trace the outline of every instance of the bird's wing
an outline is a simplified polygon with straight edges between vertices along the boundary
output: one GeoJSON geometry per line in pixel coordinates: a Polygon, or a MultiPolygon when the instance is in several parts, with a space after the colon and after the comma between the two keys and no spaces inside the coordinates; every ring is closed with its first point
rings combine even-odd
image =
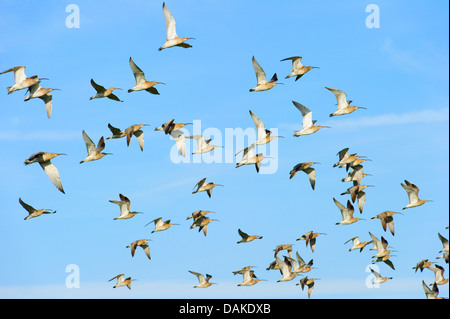
{"type": "Polygon", "coordinates": [[[85,142],[88,154],[91,154],[95,152],[95,145],[91,139],[89,137],[83,129],[82,135],[85,142]]]}
{"type": "Polygon", "coordinates": [[[244,239],[248,238],[248,234],[242,231],[240,230],[242,229],[238,229],[238,232],[240,236],[244,239]]]}
{"type": "Polygon", "coordinates": [[[206,281],[203,274],[189,270],[190,273],[195,275],[195,277],[196,275],[200,284],[205,283],[206,281]]]}
{"type": "Polygon", "coordinates": [[[280,270],[283,276],[285,276],[289,274],[289,269],[287,264],[281,259],[277,256],[276,255],[276,260],[279,266],[280,266],[280,270]]]}
{"type": "Polygon", "coordinates": [[[52,94],[50,93],[48,93],[40,97],[39,98],[44,101],[47,115],[48,118],[50,118],[52,110],[52,94]]]}
{"type": "Polygon", "coordinates": [[[344,148],[344,149],[338,152],[339,160],[340,161],[346,157],[348,156],[348,152],[349,148],[344,148]]]}
{"type": "Polygon", "coordinates": [[[175,139],[176,145],[179,152],[184,158],[185,156],[185,148],[186,144],[185,141],[185,136],[183,132],[179,130],[175,130],[170,133],[171,137],[175,139]]]}
{"type": "Polygon", "coordinates": [[[113,135],[117,135],[121,133],[121,130],[120,129],[115,127],[108,123],[108,127],[113,134],[113,135]]]}
{"type": "Polygon", "coordinates": [[[129,213],[129,209],[131,204],[131,200],[130,202],[129,198],[122,194],[119,194],[120,199],[123,204],[124,204],[123,207],[121,205],[121,216],[122,214],[122,209],[124,214],[125,214],[129,213]]]}
{"type": "Polygon", "coordinates": [[[376,278],[381,278],[381,275],[377,272],[371,268],[369,266],[369,268],[373,274],[376,278]]]}
{"type": "Polygon", "coordinates": [[[346,218],[351,218],[353,217],[354,209],[354,208],[351,202],[350,201],[349,199],[347,202],[347,208],[345,212],[346,216],[346,218]]]}
{"type": "Polygon", "coordinates": [[[144,145],[144,134],[142,130],[138,130],[134,132],[133,131],[133,135],[137,138],[141,151],[143,151],[144,145]]]}
{"type": "Polygon", "coordinates": [[[442,250],[448,250],[449,248],[449,246],[448,239],[447,239],[440,234],[439,232],[438,235],[439,238],[442,243],[444,249],[442,250]]]}
{"type": "Polygon", "coordinates": [[[103,135],[99,140],[99,141],[95,150],[96,150],[96,152],[100,153],[105,147],[105,143],[103,135]]]}
{"type": "Polygon", "coordinates": [[[302,67],[303,66],[301,62],[302,57],[300,56],[296,56],[292,57],[286,58],[280,61],[291,60],[292,60],[292,71],[294,71],[302,67]]]}
{"type": "Polygon", "coordinates": [[[176,23],[173,17],[166,6],[164,2],[163,5],[163,11],[165,19],[166,27],[166,39],[167,41],[170,40],[177,38],[176,29],[176,23]]]}
{"type": "Polygon", "coordinates": [[[252,62],[256,75],[257,81],[257,85],[259,85],[267,83],[266,76],[266,75],[264,71],[258,63],[254,57],[252,57],[252,62]]]}
{"type": "MultiPolygon", "coordinates": [[[[410,183],[406,183],[406,185],[402,183],[401,184],[401,185],[407,193],[410,204],[411,203],[418,201],[418,195],[415,190],[414,188],[409,185],[408,184],[410,183]]],[[[407,182],[406,180],[405,182],[407,182]]]]}
{"type": "Polygon", "coordinates": [[[115,94],[112,93],[107,96],[110,100],[111,99],[117,101],[122,102],[115,94]]]}
{"type": "Polygon", "coordinates": [[[29,97],[30,96],[32,95],[41,88],[40,83],[42,81],[38,81],[38,82],[34,84],[27,88],[27,89],[26,93],[30,93],[29,97]]]}
{"type": "Polygon", "coordinates": [[[299,266],[301,267],[305,265],[305,262],[304,261],[299,254],[297,250],[296,255],[296,256],[299,266]]]}
{"type": "MultiPolygon", "coordinates": [[[[435,294],[435,292],[430,289],[426,283],[422,280],[422,285],[427,299],[435,299],[435,296],[438,294],[435,294]]],[[[433,286],[433,290],[436,288],[437,290],[437,285],[434,284],[433,286]]]]}
{"type": "Polygon", "coordinates": [[[254,122],[257,132],[257,138],[258,140],[266,137],[266,131],[264,125],[264,124],[250,109],[250,114],[254,122]]]}
{"type": "Polygon", "coordinates": [[[194,187],[194,188],[196,187],[201,188],[205,182],[206,180],[206,178],[204,178],[198,182],[194,187]]]}
{"type": "Polygon", "coordinates": [[[130,58],[129,63],[136,80],[136,84],[138,84],[146,81],[144,72],[135,64],[131,57],[130,58]]]}
{"type": "Polygon", "coordinates": [[[331,88],[326,88],[329,90],[334,94],[337,100],[338,108],[339,109],[337,110],[342,109],[348,106],[347,97],[346,93],[340,90],[331,88]]]}
{"type": "Polygon", "coordinates": [[[243,282],[246,282],[252,280],[252,275],[250,269],[245,269],[240,272],[243,276],[243,282]]]}
{"type": "Polygon", "coordinates": [[[389,229],[393,235],[394,233],[394,221],[392,216],[388,216],[386,219],[386,223],[389,228],[389,229]]]}
{"type": "Polygon", "coordinates": [[[168,121],[163,124],[162,125],[162,126],[164,129],[165,134],[168,134],[169,133],[172,126],[173,126],[174,120],[175,119],[172,119],[168,121]]]}
{"type": "Polygon", "coordinates": [[[345,218],[344,215],[344,211],[348,210],[347,209],[347,208],[334,198],[333,199],[336,205],[339,209],[341,212],[343,218],[345,218]]]}
{"type": "Polygon", "coordinates": [[[92,78],[90,83],[97,92],[98,93],[102,93],[106,91],[105,87],[102,86],[97,84],[92,78]]]}
{"type": "Polygon", "coordinates": [[[131,253],[132,257],[134,257],[137,245],[137,242],[136,241],[130,244],[131,248],[131,253]]]}
{"type": "Polygon", "coordinates": [[[111,281],[117,278],[117,280],[118,282],[123,281],[124,274],[120,274],[110,279],[109,281],[111,281]]]}
{"type": "Polygon", "coordinates": [[[297,102],[293,101],[292,101],[293,103],[302,114],[303,120],[303,128],[307,128],[312,126],[313,125],[312,120],[312,112],[305,106],[297,102]]]}
{"type": "Polygon", "coordinates": [[[49,161],[45,161],[39,163],[41,167],[42,167],[44,171],[50,179],[53,184],[62,192],[64,193],[63,187],[60,178],[59,173],[56,167],[49,161]]]}
{"type": "Polygon", "coordinates": [[[198,149],[201,149],[206,145],[205,138],[203,135],[191,135],[193,136],[188,136],[185,138],[195,139],[197,141],[198,149]]]}
{"type": "Polygon", "coordinates": [[[34,212],[35,210],[36,209],[22,201],[20,197],[19,199],[19,202],[25,210],[27,210],[30,214],[34,212]]]}
{"type": "Polygon", "coordinates": [[[254,150],[255,146],[254,144],[244,149],[244,150],[243,158],[241,159],[246,159],[254,157],[255,155],[254,150]]]}
{"type": "Polygon", "coordinates": [[[315,169],[310,167],[304,170],[307,175],[308,175],[311,186],[314,191],[315,188],[315,184],[316,178],[315,169]]]}
{"type": "Polygon", "coordinates": [[[379,239],[371,233],[369,231],[369,235],[371,236],[374,246],[375,249],[380,252],[385,250],[380,240],[381,239],[379,239]]]}
{"type": "Polygon", "coordinates": [[[141,244],[141,246],[143,249],[148,258],[151,259],[150,248],[147,242],[143,242],[145,243],[141,244]]]}
{"type": "Polygon", "coordinates": [[[25,80],[27,77],[25,74],[25,66],[16,66],[18,67],[14,67],[2,73],[10,72],[8,71],[14,71],[14,83],[19,83],[25,80]]]}
{"type": "Polygon", "coordinates": [[[357,196],[358,202],[358,206],[360,213],[362,213],[364,208],[365,202],[365,192],[361,191],[362,192],[359,192],[357,196]]]}

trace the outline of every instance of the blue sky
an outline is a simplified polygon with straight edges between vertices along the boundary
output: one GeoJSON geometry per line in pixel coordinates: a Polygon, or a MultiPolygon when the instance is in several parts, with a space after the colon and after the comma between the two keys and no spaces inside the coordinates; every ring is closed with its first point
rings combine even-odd
{"type": "MultiPolygon", "coordinates": [[[[165,25],[161,1],[39,1],[17,6],[14,0],[0,2],[0,72],[16,65],[26,65],[26,74],[49,78],[41,86],[62,89],[53,93],[53,113],[48,120],[42,100],[23,101],[25,90],[7,96],[6,87],[12,85],[13,73],[0,75],[0,106],[2,111],[0,173],[0,294],[1,298],[307,298],[307,293],[295,284],[300,280],[278,283],[279,271],[266,271],[277,245],[291,243],[306,261],[314,259],[315,268],[307,276],[319,279],[311,298],[425,298],[421,282],[433,283],[434,275],[430,270],[414,273],[413,266],[422,259],[435,260],[442,248],[438,232],[448,239],[449,211],[448,189],[449,181],[448,3],[417,1],[376,1],[380,11],[380,28],[366,28],[366,6],[372,2],[356,1],[259,1],[257,7],[249,1],[169,1],[165,2],[177,22],[177,35],[196,38],[188,42],[194,47],[157,50],[165,42],[165,25]],[[173,118],[178,122],[201,121],[201,129],[223,134],[214,136],[214,144],[225,146],[225,129],[254,128],[249,109],[282,138],[268,145],[277,167],[275,174],[257,174],[253,166],[236,167],[214,151],[219,161],[208,163],[208,156],[188,155],[188,163],[174,163],[169,155],[174,142],[153,128],[173,118]],[[340,181],[346,176],[345,169],[333,168],[338,152],[345,147],[372,160],[364,163],[367,184],[376,186],[366,191],[366,204],[361,221],[348,226],[334,225],[342,218],[332,197],[345,204],[349,197],[339,195],[351,185],[340,181]],[[394,270],[377,262],[381,275],[394,277],[377,288],[366,288],[373,251],[349,252],[344,242],[353,236],[369,241],[369,232],[386,238],[395,249],[394,270]],[[78,164],[87,155],[81,132],[85,130],[96,144],[101,136],[110,136],[107,123],[123,129],[133,124],[144,123],[145,147],[142,153],[134,139],[127,148],[125,140],[107,140],[105,151],[114,154],[94,162],[78,164]],[[379,220],[369,219],[384,210],[401,211],[409,199],[400,184],[406,179],[420,187],[420,198],[434,200],[422,206],[403,211],[404,215],[395,216],[396,236],[382,230],[379,220]],[[25,167],[24,160],[37,151],[67,153],[52,160],[59,171],[66,194],[59,193],[36,163],[25,167]],[[149,79],[167,83],[158,87],[159,97],[143,92],[126,93],[135,84],[128,61],[131,56],[149,79]],[[294,138],[293,131],[301,128],[301,114],[290,101],[294,100],[308,106],[319,124],[331,126],[313,135],[294,138]],[[330,118],[337,100],[325,87],[344,90],[353,104],[367,108],[348,115],[330,118]],[[248,92],[257,84],[251,58],[255,57],[270,78],[276,72],[281,84],[266,92],[248,92]],[[206,237],[191,228],[186,216],[199,209],[215,212],[206,237]],[[300,54],[304,65],[319,66],[297,81],[283,78],[292,71],[290,62],[281,59],[300,54]],[[113,220],[120,212],[109,200],[117,200],[120,192],[131,199],[131,209],[144,212],[129,220],[113,220]],[[316,188],[313,192],[304,172],[289,180],[289,172],[296,163],[316,161],[316,188]],[[95,92],[90,83],[91,77],[102,86],[123,88],[115,94],[125,102],[120,103],[106,99],[88,100],[95,92]],[[267,280],[251,287],[236,287],[242,280],[231,272],[248,265],[255,265],[255,275],[267,280]],[[19,197],[36,208],[52,208],[58,213],[24,221],[27,213],[18,203],[19,197]],[[139,249],[133,259],[125,245],[142,238],[150,238],[151,261],[139,249]],[[205,289],[191,289],[198,281],[188,270],[211,274],[218,285],[205,289]],[[214,189],[211,199],[205,193],[191,194],[194,185],[203,178],[225,186],[214,189]],[[67,6],[74,2],[80,9],[80,28],[66,28],[67,6]],[[163,232],[151,234],[152,226],[143,227],[158,216],[179,224],[163,232]],[[109,279],[121,273],[136,279],[130,292],[127,288],[113,289],[109,279]],[[314,254],[298,237],[311,230],[328,234],[318,238],[314,254]],[[66,288],[67,265],[79,266],[80,288],[66,288]],[[239,228],[264,239],[237,245],[239,228]]],[[[448,284],[440,286],[441,296],[448,297],[448,284]]],[[[241,149],[233,144],[224,151],[234,153],[241,149]]],[[[448,265],[438,258],[436,262],[444,267],[448,278],[448,265]]],[[[191,141],[188,154],[196,147],[191,141]]]]}

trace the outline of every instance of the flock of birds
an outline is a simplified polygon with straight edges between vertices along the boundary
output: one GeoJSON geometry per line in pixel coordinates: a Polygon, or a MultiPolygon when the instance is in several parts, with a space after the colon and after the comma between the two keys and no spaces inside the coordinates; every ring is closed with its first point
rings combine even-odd
{"type": "MultiPolygon", "coordinates": [[[[363,163],[371,159],[350,152],[346,148],[338,152],[338,160],[333,167],[345,168],[349,175],[341,180],[354,184],[340,195],[351,195],[345,205],[333,198],[342,218],[336,225],[349,225],[363,219],[354,216],[355,210],[353,204],[357,203],[359,213],[363,214],[366,188],[373,186],[363,184],[363,178],[369,174],[363,173],[363,163]]],[[[274,259],[266,270],[280,270],[281,277],[278,282],[290,281],[313,270],[313,258],[307,264],[297,251],[294,259],[292,244],[280,244],[274,248],[274,259]],[[281,258],[277,255],[285,249],[288,255],[281,258]]],[[[16,66],[0,73],[14,72],[14,84],[6,89],[9,94],[26,88],[29,94],[25,97],[25,101],[36,98],[44,101],[47,115],[50,119],[52,108],[52,91],[57,89],[40,87],[40,82],[48,79],[35,76],[29,77],[25,76],[25,66],[16,66]]],[[[269,158],[260,153],[256,154],[255,150],[258,145],[264,145],[281,136],[272,136],[270,131],[266,129],[263,122],[250,109],[250,114],[255,125],[258,138],[255,142],[236,154],[243,152],[241,160],[237,163],[236,168],[246,165],[254,165],[259,173],[262,160],[269,158]]],[[[175,141],[179,153],[185,157],[185,138],[195,139],[199,148],[192,154],[208,153],[221,146],[212,145],[203,135],[185,136],[180,129],[189,123],[176,123],[172,119],[154,129],[171,136],[175,141]]],[[[379,238],[369,232],[370,241],[360,241],[359,236],[351,238],[343,244],[352,243],[349,252],[356,250],[362,251],[368,244],[373,244],[372,250],[376,251],[372,263],[381,262],[396,270],[390,258],[393,251],[383,236],[379,238]]],[[[64,153],[36,152],[24,161],[26,165],[38,163],[58,190],[65,194],[58,171],[51,161],[64,153]]],[[[449,279],[444,279],[444,268],[435,262],[423,259],[413,269],[422,271],[426,268],[435,273],[435,281],[430,284],[421,282],[427,299],[438,299],[438,285],[446,284],[449,279]]],[[[166,23],[167,40],[158,50],[174,47],[191,48],[185,41],[192,38],[181,38],[176,35],[175,20],[163,2],[163,11],[166,23]]],[[[140,149],[144,150],[144,133],[142,129],[149,124],[136,124],[122,130],[108,123],[108,127],[112,134],[108,139],[117,139],[126,137],[128,147],[133,136],[137,139],[140,149]]],[[[130,57],[129,64],[136,81],[135,86],[129,89],[128,93],[144,90],[152,94],[160,94],[154,85],[165,84],[157,81],[147,81],[144,73],[130,57]]],[[[311,110],[296,101],[292,101],[294,105],[302,114],[302,129],[294,131],[294,137],[313,134],[328,126],[315,125],[311,110]]],[[[98,160],[110,153],[104,153],[106,139],[102,136],[96,145],[83,129],[82,134],[88,154],[80,163],[98,160]]],[[[249,92],[266,91],[279,84],[276,72],[268,82],[264,71],[253,56],[252,61],[258,84],[249,92]]],[[[329,117],[346,115],[364,107],[352,106],[345,93],[337,89],[325,87],[336,96],[337,108],[329,117]]],[[[406,180],[401,184],[408,197],[408,204],[402,209],[408,209],[420,206],[429,201],[418,198],[419,187],[406,180]]],[[[217,220],[205,216],[214,212],[197,210],[185,219],[192,219],[191,229],[198,227],[206,236],[209,223],[217,220]]],[[[290,172],[290,179],[294,178],[297,172],[303,172],[308,176],[311,187],[315,189],[316,174],[313,165],[320,164],[316,162],[303,162],[294,166],[290,172]]],[[[292,70],[285,79],[293,77],[298,80],[315,67],[301,65],[302,56],[293,56],[280,61],[292,61],[292,70]]],[[[119,200],[109,200],[120,207],[120,215],[113,220],[129,219],[140,213],[130,210],[131,200],[126,196],[119,193],[119,200]]],[[[242,282],[237,286],[252,286],[263,280],[256,276],[252,266],[247,266],[232,272],[235,275],[242,275],[242,282]]],[[[106,98],[119,102],[123,102],[112,92],[121,88],[111,87],[107,89],[91,79],[91,84],[96,92],[90,99],[106,98]]],[[[379,220],[384,231],[388,230],[394,235],[394,216],[403,213],[391,211],[385,211],[370,218],[379,220]]],[[[19,198],[19,203],[29,213],[25,220],[56,212],[49,209],[36,209],[19,198]]],[[[151,259],[149,239],[138,239],[125,247],[130,248],[132,257],[140,246],[148,258],[151,259]]],[[[224,185],[207,182],[204,177],[194,187],[193,194],[205,191],[211,199],[213,188],[224,185]]],[[[327,234],[309,231],[296,240],[304,240],[313,253],[318,236],[327,234]]],[[[169,220],[163,221],[160,216],[146,225],[155,224],[152,233],[166,230],[175,224],[169,220]]],[[[205,288],[215,284],[209,281],[213,276],[189,270],[199,280],[195,288],[205,288]]],[[[449,255],[448,240],[439,233],[438,236],[443,246],[437,259],[443,259],[448,265],[449,255]]],[[[113,288],[125,286],[131,289],[131,282],[135,279],[119,274],[108,281],[118,280],[113,288]]],[[[296,284],[308,289],[308,298],[310,298],[317,278],[304,277],[296,284]]],[[[238,228],[238,233],[241,238],[236,244],[247,243],[264,238],[259,235],[250,235],[238,228]]],[[[375,280],[372,284],[379,284],[393,278],[383,276],[371,268],[375,280]]]]}

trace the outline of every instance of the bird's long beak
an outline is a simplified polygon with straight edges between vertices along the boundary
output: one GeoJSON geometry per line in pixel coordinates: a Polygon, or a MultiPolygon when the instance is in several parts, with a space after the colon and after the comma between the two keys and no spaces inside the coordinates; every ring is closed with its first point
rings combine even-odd
{"type": "Polygon", "coordinates": [[[161,82],[156,82],[157,84],[161,84],[166,85],[165,83],[161,82]]]}

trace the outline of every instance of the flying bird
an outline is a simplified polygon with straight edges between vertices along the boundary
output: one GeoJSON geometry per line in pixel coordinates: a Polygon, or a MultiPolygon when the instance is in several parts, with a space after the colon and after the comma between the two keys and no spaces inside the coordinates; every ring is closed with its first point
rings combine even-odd
{"type": "Polygon", "coordinates": [[[369,268],[374,276],[375,276],[375,280],[371,283],[374,284],[378,284],[383,283],[390,279],[394,279],[391,277],[383,277],[376,271],[369,267],[369,268]]]}
{"type": "Polygon", "coordinates": [[[130,126],[124,130],[120,130],[120,129],[115,127],[110,124],[108,124],[108,128],[109,128],[113,135],[105,139],[116,139],[121,138],[126,136],[127,138],[127,146],[129,146],[132,137],[134,136],[137,138],[141,151],[143,151],[144,145],[144,134],[141,128],[145,126],[150,126],[147,124],[137,124],[130,126]]]}
{"type": "Polygon", "coordinates": [[[222,186],[222,187],[224,186],[220,184],[216,184],[212,182],[208,183],[204,182],[206,181],[206,178],[204,178],[198,182],[194,187],[194,188],[198,187],[191,193],[193,194],[204,191],[206,191],[210,199],[212,194],[212,189],[217,186],[222,186]]]}
{"type": "Polygon", "coordinates": [[[173,131],[178,130],[187,125],[192,125],[192,123],[174,123],[175,119],[172,119],[164,123],[159,127],[157,127],[156,126],[155,131],[165,131],[163,132],[167,135],[168,134],[170,135],[173,131]]]}
{"type": "Polygon", "coordinates": [[[130,209],[131,202],[128,197],[122,194],[119,194],[120,201],[114,200],[109,200],[109,202],[119,205],[120,209],[120,214],[118,217],[114,218],[114,220],[121,219],[129,219],[133,217],[137,214],[142,213],[140,212],[131,212],[130,209]]]}
{"type": "Polygon", "coordinates": [[[298,241],[303,240],[305,240],[306,244],[306,246],[310,245],[311,250],[313,253],[315,249],[316,239],[319,235],[327,235],[324,233],[317,233],[319,232],[314,233],[313,231],[309,231],[296,240],[298,241]]]}
{"type": "Polygon", "coordinates": [[[237,243],[247,243],[252,241],[256,239],[261,239],[264,237],[257,235],[249,235],[241,230],[242,229],[238,229],[238,233],[241,237],[241,241],[240,239],[237,243]]]}
{"type": "Polygon", "coordinates": [[[281,83],[277,83],[278,79],[276,73],[273,76],[270,81],[266,81],[266,75],[264,71],[260,65],[259,65],[254,56],[252,58],[252,62],[255,72],[257,80],[257,86],[254,88],[250,89],[250,92],[257,91],[265,91],[270,89],[276,85],[279,84],[283,84],[281,83]]]}
{"type": "Polygon", "coordinates": [[[240,273],[243,275],[243,279],[242,283],[241,283],[236,286],[252,286],[256,284],[260,281],[264,281],[264,279],[258,279],[254,273],[254,271],[249,269],[248,270],[244,270],[240,273]]]}
{"type": "Polygon", "coordinates": [[[96,91],[97,92],[94,96],[90,97],[90,100],[101,98],[105,98],[105,97],[115,101],[122,102],[116,95],[112,93],[115,90],[122,90],[119,88],[111,87],[107,89],[104,87],[98,84],[92,79],[91,78],[90,82],[92,86],[96,91]]]}
{"type": "Polygon", "coordinates": [[[400,213],[391,211],[385,211],[371,218],[372,219],[379,219],[383,228],[384,231],[386,231],[386,228],[389,227],[389,229],[392,235],[394,235],[394,224],[393,215],[398,214],[404,214],[400,213]]]}
{"type": "Polygon", "coordinates": [[[293,273],[291,269],[289,267],[287,263],[277,256],[276,255],[276,260],[280,268],[280,271],[283,277],[276,282],[281,282],[288,281],[292,280],[300,274],[296,273],[293,273]]]}
{"type": "Polygon", "coordinates": [[[128,90],[128,93],[135,91],[139,91],[144,90],[152,94],[159,95],[159,94],[158,90],[154,87],[156,84],[166,84],[162,82],[152,81],[148,81],[146,80],[144,72],[135,64],[131,57],[130,56],[129,63],[131,68],[134,75],[136,81],[136,85],[132,88],[128,90]]]}
{"type": "Polygon", "coordinates": [[[372,257],[375,258],[381,258],[389,255],[394,251],[392,250],[388,250],[389,246],[387,241],[382,235],[381,240],[375,236],[370,232],[369,233],[370,237],[371,236],[374,247],[370,249],[372,250],[376,250],[378,252],[372,257]]]}
{"type": "Polygon", "coordinates": [[[445,269],[441,266],[436,264],[435,266],[429,266],[428,269],[434,272],[435,276],[435,280],[433,283],[433,284],[442,285],[446,284],[449,280],[448,277],[446,280],[444,277],[444,273],[445,269]]]}
{"type": "Polygon", "coordinates": [[[308,298],[310,298],[314,287],[314,284],[315,280],[318,280],[318,278],[309,278],[306,276],[301,279],[299,283],[295,284],[297,285],[301,285],[302,290],[304,290],[304,287],[307,286],[308,288],[308,298]]]}
{"type": "Polygon", "coordinates": [[[39,152],[32,154],[29,158],[25,160],[25,165],[29,165],[33,163],[39,163],[42,168],[47,175],[50,179],[54,186],[55,186],[63,193],[65,193],[61,181],[59,173],[56,167],[51,163],[51,159],[55,158],[56,156],[63,155],[67,155],[63,153],[39,152]]]}
{"type": "Polygon", "coordinates": [[[144,134],[141,128],[145,126],[150,126],[147,124],[135,124],[125,129],[125,133],[127,138],[127,146],[129,146],[132,136],[134,136],[137,138],[141,151],[143,151],[144,145],[144,134]]]}
{"type": "Polygon", "coordinates": [[[334,113],[330,114],[330,117],[349,114],[353,112],[357,109],[367,109],[363,107],[353,106],[348,105],[351,104],[347,100],[347,94],[340,90],[327,87],[325,88],[332,92],[335,96],[336,97],[338,106],[336,111],[334,113]]]}
{"type": "Polygon", "coordinates": [[[17,66],[6,70],[0,73],[0,75],[5,73],[14,72],[14,83],[12,86],[8,87],[7,88],[8,95],[16,91],[24,89],[29,87],[36,83],[40,82],[42,80],[48,80],[45,78],[39,78],[35,75],[31,77],[27,77],[25,74],[25,66],[17,66]]]}
{"type": "Polygon", "coordinates": [[[312,112],[305,106],[295,101],[292,101],[295,107],[301,112],[302,116],[302,129],[299,131],[294,131],[294,137],[298,137],[304,135],[308,135],[312,134],[316,132],[322,128],[331,128],[328,126],[324,126],[316,125],[314,124],[318,121],[313,121],[312,118],[312,112]]]}
{"type": "Polygon", "coordinates": [[[191,44],[185,43],[185,41],[191,39],[195,39],[193,38],[189,38],[185,37],[181,38],[177,36],[176,29],[176,23],[172,15],[167,8],[164,1],[163,6],[163,10],[166,26],[166,42],[159,48],[159,52],[160,51],[164,49],[176,46],[185,48],[189,48],[193,46],[189,45],[191,44]]]}
{"type": "Polygon", "coordinates": [[[19,198],[19,202],[26,211],[27,209],[28,215],[28,216],[23,219],[26,220],[40,216],[43,214],[51,214],[56,213],[56,211],[48,209],[36,209],[30,205],[24,202],[23,202],[21,198],[19,198]]]}
{"type": "Polygon", "coordinates": [[[359,185],[357,181],[353,181],[353,186],[347,189],[347,191],[343,193],[341,193],[341,195],[350,194],[352,202],[354,203],[357,199],[358,203],[358,208],[360,212],[361,213],[362,213],[364,208],[365,202],[365,193],[363,190],[368,187],[374,187],[371,185],[359,185]]]}
{"type": "Polygon", "coordinates": [[[418,269],[419,270],[422,272],[423,272],[423,269],[426,268],[430,267],[435,262],[429,262],[428,259],[424,259],[417,263],[415,267],[412,267],[413,270],[414,268],[416,273],[418,269]]]}
{"type": "Polygon", "coordinates": [[[439,291],[439,290],[436,283],[431,284],[429,285],[433,287],[430,289],[426,283],[422,280],[422,286],[424,290],[426,297],[426,299],[443,299],[443,297],[438,297],[439,291]]]}
{"type": "Polygon", "coordinates": [[[150,239],[141,239],[133,242],[129,245],[125,247],[127,248],[131,248],[131,254],[133,258],[135,254],[135,252],[137,247],[141,247],[144,251],[149,260],[150,258],[151,260],[150,248],[148,244],[148,240],[150,239]]]}
{"type": "Polygon", "coordinates": [[[301,63],[302,57],[300,56],[294,56],[292,57],[287,58],[280,60],[282,61],[291,60],[292,62],[292,70],[290,74],[286,76],[286,80],[287,79],[291,77],[295,77],[295,82],[312,69],[316,68],[320,68],[318,67],[309,66],[305,66],[301,63]]]}
{"type": "Polygon", "coordinates": [[[306,173],[309,179],[311,186],[313,190],[315,189],[315,185],[316,179],[315,169],[311,167],[311,166],[315,164],[319,164],[321,163],[313,162],[306,162],[302,163],[296,164],[290,172],[290,180],[294,177],[297,172],[302,171],[306,173]]]}
{"type": "Polygon", "coordinates": [[[199,284],[193,287],[196,288],[205,288],[209,287],[214,284],[217,284],[208,281],[213,277],[211,275],[207,274],[206,275],[206,279],[205,276],[203,274],[189,270],[188,270],[190,273],[196,276],[199,282],[199,284]]]}
{"type": "Polygon", "coordinates": [[[364,242],[360,242],[358,236],[356,236],[348,240],[343,244],[345,244],[351,241],[352,241],[352,247],[348,250],[350,251],[358,249],[359,249],[361,253],[362,251],[365,247],[367,245],[371,243],[372,243],[372,241],[364,242]]]}
{"type": "Polygon", "coordinates": [[[267,157],[262,155],[262,153],[254,154],[255,144],[253,144],[242,150],[236,154],[236,155],[243,151],[244,152],[241,161],[236,164],[236,168],[240,167],[244,165],[253,165],[254,163],[257,172],[259,172],[261,166],[261,162],[265,159],[273,157],[267,157]]]}
{"type": "Polygon", "coordinates": [[[313,266],[313,259],[310,260],[308,264],[306,264],[304,260],[301,257],[298,252],[296,252],[296,256],[297,260],[291,257],[287,257],[287,258],[290,262],[293,268],[292,271],[294,273],[305,273],[310,271],[315,267],[311,267],[313,266]]]}
{"type": "Polygon", "coordinates": [[[43,88],[39,85],[41,81],[39,81],[27,88],[27,93],[29,93],[24,99],[24,101],[28,101],[31,99],[38,98],[42,100],[45,104],[46,113],[48,118],[50,118],[52,110],[52,96],[51,92],[55,90],[59,90],[60,89],[47,88],[43,88]]]}
{"type": "Polygon", "coordinates": [[[150,222],[145,225],[146,226],[152,223],[156,224],[155,225],[155,227],[152,233],[156,232],[161,231],[167,230],[169,228],[173,225],[178,225],[180,224],[170,223],[171,220],[170,219],[163,222],[162,219],[162,217],[159,217],[150,222]]]}
{"type": "Polygon", "coordinates": [[[353,216],[354,212],[354,208],[350,201],[348,199],[347,203],[347,207],[346,207],[339,202],[334,198],[333,199],[336,205],[339,209],[341,213],[342,217],[342,221],[341,221],[335,224],[338,225],[348,225],[356,222],[359,220],[365,220],[361,218],[354,218],[353,216]]]}
{"type": "Polygon", "coordinates": [[[416,185],[406,180],[405,179],[405,184],[401,183],[401,185],[407,193],[409,201],[409,202],[403,209],[411,208],[420,206],[427,202],[431,201],[429,200],[422,200],[418,198],[419,189],[416,185]]]}
{"type": "Polygon", "coordinates": [[[111,153],[107,153],[101,152],[105,149],[105,144],[104,137],[102,136],[99,141],[96,148],[92,140],[90,138],[84,130],[83,129],[82,133],[84,141],[86,145],[87,151],[88,154],[86,158],[81,161],[80,164],[86,162],[91,161],[98,160],[105,156],[106,155],[112,155],[111,153]]]}
{"type": "Polygon", "coordinates": [[[111,281],[115,279],[117,279],[117,282],[115,286],[112,287],[115,288],[125,286],[129,288],[131,291],[131,282],[137,280],[135,279],[131,279],[131,277],[126,278],[125,280],[124,275],[125,274],[120,274],[110,279],[109,281],[111,281]]]}
{"type": "Polygon", "coordinates": [[[197,145],[198,147],[196,151],[191,154],[198,154],[205,153],[209,152],[218,147],[223,147],[221,146],[212,145],[208,144],[210,143],[212,139],[205,140],[205,136],[203,135],[194,135],[190,136],[187,136],[184,138],[195,139],[197,143],[197,145]]]}
{"type": "Polygon", "coordinates": [[[190,227],[190,229],[192,229],[196,227],[199,227],[199,232],[202,231],[203,231],[205,237],[207,234],[208,226],[211,221],[219,221],[216,219],[212,219],[205,216],[201,216],[195,219],[194,219],[193,223],[190,227]]]}
{"type": "Polygon", "coordinates": [[[267,144],[273,140],[273,139],[281,137],[282,139],[282,136],[273,136],[271,135],[271,131],[266,129],[263,122],[250,110],[249,112],[252,118],[256,128],[257,134],[257,139],[255,143],[253,144],[258,145],[262,145],[267,144]]]}

